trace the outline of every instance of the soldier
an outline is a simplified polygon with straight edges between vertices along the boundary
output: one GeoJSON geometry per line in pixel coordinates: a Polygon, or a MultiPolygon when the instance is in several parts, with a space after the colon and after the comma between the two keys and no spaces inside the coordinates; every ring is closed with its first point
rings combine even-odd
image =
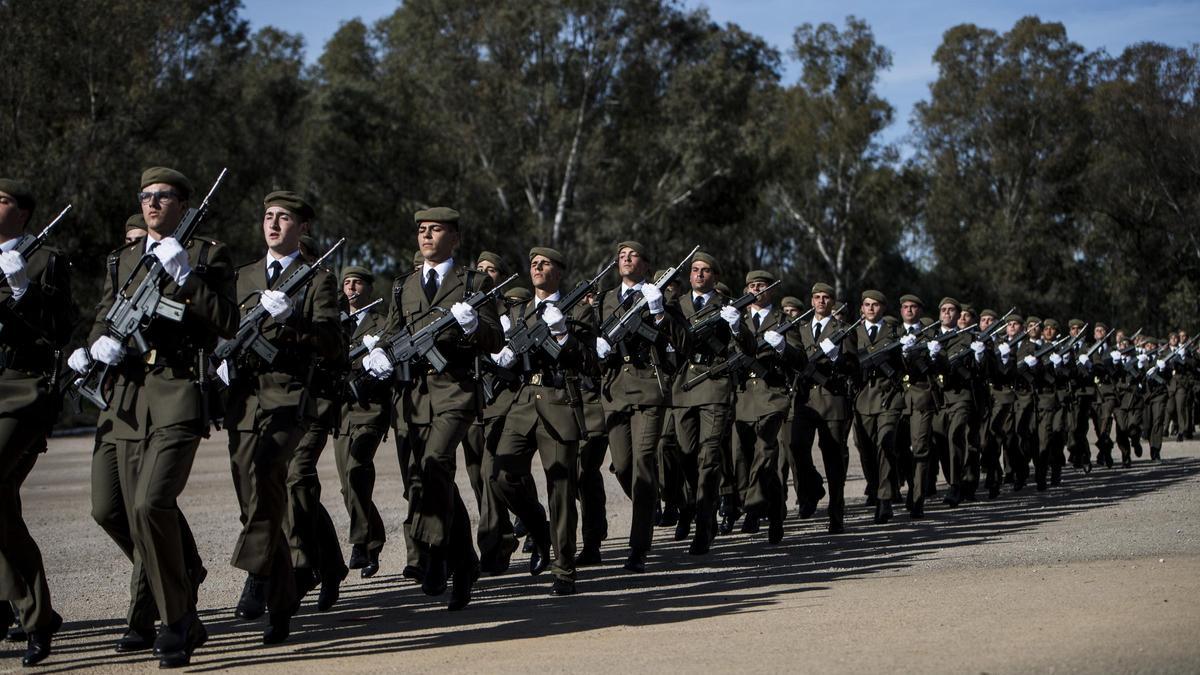
{"type": "Polygon", "coordinates": [[[5,315],[0,333],[0,612],[0,625],[6,631],[10,622],[16,621],[27,642],[22,665],[35,666],[50,655],[52,638],[62,626],[62,618],[53,610],[40,550],[28,531],[21,512],[20,488],[45,447],[60,404],[57,391],[58,352],[69,338],[77,313],[71,294],[69,261],[59,251],[42,245],[26,259],[18,249],[27,236],[26,231],[36,204],[31,190],[22,181],[0,178],[0,271],[5,277],[0,289],[0,307],[5,315]]]}
{"type": "MultiPolygon", "coordinates": [[[[986,474],[985,482],[989,499],[996,499],[1004,482],[1003,466],[1007,465],[1011,469],[1028,462],[1022,455],[1016,425],[1016,395],[1014,346],[1024,333],[1023,319],[1020,315],[1010,314],[1001,319],[1004,323],[1004,333],[992,339],[992,347],[984,377],[988,385],[987,397],[989,409],[986,419],[982,451],[982,461],[986,474]]],[[[981,331],[991,330],[991,323],[984,324],[988,310],[981,314],[981,331]]]]}
{"type": "MultiPolygon", "coordinates": [[[[290,634],[290,622],[305,591],[311,589],[315,578],[311,569],[294,572],[294,563],[322,564],[324,560],[298,548],[291,553],[284,526],[291,508],[300,507],[301,513],[291,516],[293,524],[312,527],[315,459],[311,454],[295,457],[304,434],[318,421],[318,397],[309,393],[315,359],[338,360],[346,355],[345,341],[339,326],[335,275],[323,268],[295,298],[277,289],[291,275],[287,268],[316,262],[302,252],[300,238],[308,231],[314,210],[300,195],[289,191],[274,191],[264,198],[263,234],[268,249],[265,256],[237,269],[237,295],[243,315],[260,304],[270,316],[261,327],[263,337],[281,350],[277,359],[269,365],[252,355],[243,355],[239,363],[222,362],[217,374],[229,387],[226,412],[231,468],[243,523],[231,563],[248,574],[235,614],[242,620],[255,620],[269,610],[269,625],[263,634],[264,644],[281,643],[290,634]]],[[[332,599],[323,582],[320,605],[329,606],[332,599]]],[[[335,542],[318,544],[324,556],[335,542]]],[[[326,578],[333,580],[345,573],[339,568],[326,578]]]]}
{"type": "MultiPolygon", "coordinates": [[[[593,362],[589,371],[582,374],[581,381],[584,415],[587,436],[579,451],[577,490],[582,541],[582,545],[575,561],[577,567],[602,563],[601,544],[607,537],[606,493],[601,468],[607,451],[608,441],[605,425],[605,415],[600,396],[600,376],[598,365],[593,362]]],[[[599,310],[596,292],[586,294],[581,310],[587,313],[593,326],[598,324],[599,310]]]]}
{"type": "MultiPolygon", "coordinates": [[[[1104,344],[1091,353],[1089,372],[1092,378],[1095,393],[1089,415],[1096,435],[1097,462],[1110,469],[1113,465],[1113,444],[1111,431],[1118,400],[1117,383],[1120,375],[1114,369],[1109,350],[1104,344]]],[[[1108,326],[1102,322],[1096,322],[1093,331],[1093,346],[1099,341],[1107,339],[1108,326]]],[[[1083,433],[1086,440],[1086,428],[1083,433]]]]}
{"type": "Polygon", "coordinates": [[[495,468],[489,479],[504,504],[527,524],[537,555],[531,557],[530,573],[537,576],[549,566],[555,578],[550,591],[554,596],[575,594],[575,553],[577,516],[576,489],[579,440],[586,435],[579,373],[589,371],[594,359],[594,340],[586,324],[590,313],[583,307],[575,320],[569,320],[557,305],[563,300],[560,286],[566,267],[564,256],[553,248],[535,247],[530,250],[530,276],[534,291],[534,301],[510,308],[508,317],[512,326],[531,326],[543,321],[561,351],[555,359],[540,350],[517,355],[507,346],[492,356],[499,366],[516,369],[522,379],[505,420],[495,460],[495,468]],[[547,524],[545,511],[539,502],[531,471],[533,453],[538,452],[545,473],[550,520],[547,524]],[[556,555],[551,564],[551,543],[556,555]]]}
{"type": "Polygon", "coordinates": [[[1172,374],[1167,383],[1166,423],[1169,429],[1173,426],[1177,442],[1182,442],[1186,436],[1190,438],[1192,431],[1188,420],[1190,383],[1189,374],[1191,367],[1191,359],[1182,346],[1186,341],[1184,331],[1169,333],[1166,353],[1176,355],[1171,358],[1172,374]]]}
{"type": "Polygon", "coordinates": [[[669,346],[678,351],[686,349],[686,329],[676,310],[669,312],[662,292],[648,280],[651,268],[643,245],[635,241],[624,241],[617,245],[618,269],[621,279],[618,288],[604,294],[600,302],[600,333],[595,342],[603,378],[601,400],[606,416],[605,424],[613,467],[622,489],[633,502],[633,515],[629,539],[630,553],[623,568],[639,574],[645,571],[646,556],[651,546],[655,506],[657,502],[655,457],[663,418],[663,407],[669,404],[670,383],[663,368],[669,346]],[[635,331],[615,344],[610,343],[604,331],[605,324],[614,324],[642,298],[646,301],[637,320],[655,332],[653,341],[635,331]]]}
{"type": "MultiPolygon", "coordinates": [[[[376,474],[374,458],[380,443],[386,435],[391,417],[391,387],[386,383],[373,381],[365,383],[365,390],[358,396],[347,396],[341,411],[339,432],[334,441],[335,457],[343,498],[349,517],[349,539],[352,546],[348,568],[360,570],[361,578],[370,578],[378,572],[380,553],[386,541],[385,526],[373,499],[376,474]]],[[[363,355],[376,345],[383,330],[386,314],[376,306],[371,306],[374,293],[374,274],[367,269],[359,266],[346,266],[341,272],[342,290],[350,312],[341,324],[352,350],[357,344],[362,346],[363,355]]],[[[352,365],[351,373],[361,372],[361,358],[352,365]]]]}
{"type": "Polygon", "coordinates": [[[128,244],[147,235],[146,223],[142,214],[138,213],[129,217],[125,224],[125,243],[128,244]]]}
{"type": "MultiPolygon", "coordinates": [[[[791,457],[794,452],[793,447],[794,436],[793,427],[795,409],[794,402],[789,404],[784,422],[781,426],[779,440],[781,450],[779,464],[782,489],[782,499],[786,506],[789,489],[789,481],[798,486],[800,477],[791,463],[791,457]]],[[[790,321],[802,315],[805,310],[803,302],[794,296],[785,296],[780,302],[785,319],[790,321]]],[[[796,496],[798,514],[801,519],[811,518],[812,510],[805,512],[806,504],[802,504],[799,500],[799,493],[798,488],[796,496]]],[[[816,503],[812,503],[811,508],[815,510],[816,503]]],[[[792,394],[794,399],[794,388],[792,394]]]]}
{"type": "Polygon", "coordinates": [[[1146,418],[1144,422],[1149,428],[1150,460],[1160,460],[1163,440],[1167,425],[1167,407],[1170,396],[1170,382],[1172,378],[1173,366],[1168,359],[1169,352],[1160,352],[1159,347],[1164,345],[1165,341],[1155,337],[1147,337],[1144,344],[1146,352],[1139,359],[1138,368],[1143,372],[1146,418]]]}
{"type": "Polygon", "coordinates": [[[1122,466],[1126,468],[1132,466],[1131,453],[1142,456],[1141,435],[1141,412],[1142,402],[1141,383],[1134,364],[1137,359],[1136,348],[1121,330],[1117,332],[1116,347],[1109,355],[1116,380],[1117,407],[1114,412],[1115,430],[1115,441],[1122,455],[1122,466]]]}
{"type": "Polygon", "coordinates": [[[942,401],[934,423],[933,442],[938,455],[946,458],[950,470],[948,474],[949,490],[942,503],[955,508],[969,494],[973,500],[978,483],[978,474],[971,471],[979,465],[970,459],[970,438],[974,401],[972,382],[984,365],[985,344],[975,338],[970,331],[956,332],[960,327],[960,302],[947,296],[939,302],[940,335],[955,335],[944,342],[933,341],[929,342],[929,352],[934,358],[942,401]]]}
{"type": "Polygon", "coordinates": [[[730,417],[730,406],[733,384],[729,376],[712,377],[689,389],[685,385],[725,361],[729,353],[732,331],[741,321],[740,315],[715,289],[720,269],[716,259],[706,252],[699,252],[693,257],[689,272],[690,291],[682,294],[678,306],[690,329],[689,350],[684,356],[687,366],[680,369],[672,388],[672,417],[678,442],[679,464],[684,482],[685,505],[681,510],[675,538],[681,540],[687,537],[694,521],[696,529],[688,552],[693,555],[707,554],[716,533],[716,512],[720,489],[722,466],[722,442],[730,417]],[[697,333],[697,326],[704,326],[703,334],[697,333]]]}
{"type": "MultiPolygon", "coordinates": [[[[463,442],[463,454],[469,481],[475,496],[479,517],[477,528],[477,540],[482,571],[490,575],[499,575],[507,571],[512,556],[518,545],[518,539],[508,512],[491,477],[495,472],[495,457],[505,419],[513,400],[515,383],[510,384],[497,380],[490,399],[485,389],[482,416],[473,420],[471,428],[463,442]]],[[[502,273],[507,275],[507,267],[497,254],[485,250],[477,257],[476,270],[486,275],[495,283],[500,282],[502,273]]],[[[506,333],[511,326],[505,314],[507,304],[522,304],[532,297],[527,289],[512,286],[496,304],[502,328],[506,333]]],[[[480,367],[490,370],[496,367],[490,356],[481,357],[480,367]]]]}
{"type": "MultiPolygon", "coordinates": [[[[191,181],[175,170],[155,166],[142,173],[140,199],[148,234],[116,251],[116,273],[107,276],[89,341],[91,358],[109,365],[114,371],[112,433],[116,448],[117,468],[134,550],[135,572],[140,561],[162,625],[153,646],[163,668],[188,665],[192,652],[206,641],[207,633],[196,612],[196,589],[203,574],[191,534],[176,502],[183,491],[201,438],[208,435],[209,425],[206,387],[207,367],[205,352],[211,352],[218,339],[231,337],[237,325],[232,266],[224,245],[197,236],[181,243],[172,236],[184,215],[191,192],[191,181]],[[127,346],[108,336],[105,317],[117,298],[118,285],[131,278],[139,284],[146,274],[142,259],[150,253],[170,279],[164,295],[186,306],[181,324],[154,321],[143,333],[151,349],[142,355],[127,352],[127,346]]],[[[154,627],[131,621],[130,630],[118,645],[123,652],[146,647],[154,627]]],[[[78,349],[71,357],[71,367],[80,372],[87,371],[87,355],[78,349]]]]}
{"type": "MultiPolygon", "coordinates": [[[[409,451],[408,517],[405,524],[407,540],[419,550],[421,590],[431,597],[446,593],[448,577],[453,576],[453,588],[448,610],[459,611],[470,603],[472,588],[479,575],[479,561],[472,544],[470,519],[454,480],[457,448],[467,433],[471,419],[479,414],[479,403],[474,364],[477,357],[499,351],[503,344],[503,334],[494,303],[485,302],[476,308],[466,301],[469,295],[489,292],[494,285],[487,275],[455,265],[453,254],[461,240],[459,212],[445,206],[416,211],[417,241],[424,260],[421,271],[397,281],[393,290],[395,298],[384,331],[386,337],[406,330],[418,332],[445,314],[430,311],[439,306],[454,318],[454,325],[437,337],[437,347],[448,363],[440,374],[423,361],[408,364],[413,379],[399,391],[396,414],[407,427],[409,451]]],[[[378,379],[388,378],[398,365],[377,345],[364,361],[365,369],[378,379]]]]}
{"type": "Polygon", "coordinates": [[[876,524],[886,524],[893,516],[892,504],[895,482],[892,473],[896,470],[895,450],[896,430],[905,404],[900,378],[904,370],[898,350],[893,349],[888,353],[880,351],[890,346],[898,339],[896,328],[883,322],[883,312],[887,304],[885,295],[876,289],[862,292],[860,309],[863,321],[856,329],[854,339],[860,358],[859,388],[854,402],[854,427],[856,443],[868,488],[868,497],[875,510],[873,518],[876,524]],[[876,353],[876,361],[867,364],[865,358],[876,353]]]}
{"type": "Polygon", "coordinates": [[[1072,467],[1090,473],[1092,466],[1090,446],[1087,437],[1088,430],[1097,391],[1091,369],[1092,364],[1086,353],[1085,336],[1080,335],[1087,325],[1080,319],[1073,318],[1068,321],[1068,330],[1071,337],[1076,339],[1071,341],[1071,350],[1063,357],[1067,360],[1063,367],[1067,374],[1065,391],[1066,397],[1066,437],[1068,448],[1068,457],[1072,467]]]}
{"type": "Polygon", "coordinates": [[[933,374],[931,370],[931,359],[936,356],[936,347],[921,347],[920,338],[928,326],[922,319],[923,303],[917,295],[907,294],[900,297],[902,354],[904,358],[905,373],[902,378],[905,391],[904,414],[901,418],[901,427],[897,434],[897,456],[908,484],[906,507],[913,519],[923,518],[925,499],[930,488],[927,477],[930,471],[933,425],[938,409],[933,390],[933,374]]]}

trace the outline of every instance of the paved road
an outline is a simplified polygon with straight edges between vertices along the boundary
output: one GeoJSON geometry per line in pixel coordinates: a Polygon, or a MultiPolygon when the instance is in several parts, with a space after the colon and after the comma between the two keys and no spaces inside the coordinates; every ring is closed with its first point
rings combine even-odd
{"type": "MultiPolygon", "coordinates": [[[[1168,443],[1161,463],[1138,460],[1132,468],[1067,473],[1063,488],[1040,494],[1031,490],[951,511],[936,505],[919,524],[900,516],[888,526],[875,526],[855,496],[844,535],[830,536],[823,530],[823,508],[812,521],[788,520],[784,545],[768,548],[763,533],[719,538],[710,557],[694,559],[661,528],[645,575],[632,576],[620,570],[630,515],[628,502],[608,476],[610,533],[603,566],[581,570],[575,598],[547,597],[549,578],[517,573],[481,580],[470,610],[452,615],[401,577],[403,500],[392,444],[380,448],[378,495],[390,539],[379,575],[368,581],[352,575],[336,608],[318,615],[310,595],[286,645],[265,650],[258,642],[262,623],[245,624],[231,618],[244,575],[227,564],[239,528],[222,434],[202,448],[182,503],[211,574],[200,592],[201,612],[213,638],[193,659],[193,672],[242,667],[296,672],[439,671],[501,672],[726,671],[848,672],[918,670],[931,673],[1088,672],[1200,672],[1200,442],[1168,443]]],[[[110,648],[123,629],[130,566],[89,517],[88,470],[90,439],[54,439],[23,491],[26,517],[47,562],[54,600],[67,622],[44,671],[143,672],[156,666],[150,655],[118,656],[110,648]]],[[[321,463],[326,504],[343,534],[347,525],[329,449],[321,463]]],[[[0,645],[0,672],[18,665],[16,645],[0,645]]],[[[864,486],[857,471],[846,493],[859,496],[864,486]]],[[[522,569],[526,557],[518,553],[513,569],[522,569]]],[[[470,495],[462,470],[459,488],[470,495]]]]}

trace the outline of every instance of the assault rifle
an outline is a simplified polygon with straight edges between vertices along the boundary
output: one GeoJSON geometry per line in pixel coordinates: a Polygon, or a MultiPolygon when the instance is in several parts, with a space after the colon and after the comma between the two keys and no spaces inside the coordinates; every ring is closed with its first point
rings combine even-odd
{"type": "MultiPolygon", "coordinates": [[[[731,342],[732,348],[728,359],[714,367],[683,383],[682,387],[683,391],[689,391],[708,379],[729,375],[733,375],[757,366],[757,353],[768,346],[764,338],[758,337],[754,352],[749,354],[737,347],[736,338],[731,342]]],[[[772,330],[781,334],[786,334],[812,314],[814,310],[810,309],[801,315],[787,322],[782,323],[772,330]]]]}
{"type": "MultiPolygon", "coordinates": [[[[600,334],[615,348],[617,344],[635,334],[640,336],[648,342],[655,342],[658,337],[658,332],[655,328],[643,321],[641,313],[648,303],[644,296],[636,301],[625,313],[618,317],[615,313],[601,326],[600,334]]],[[[680,263],[666,270],[654,286],[661,291],[671,282],[679,268],[686,264],[699,249],[698,244],[682,259],[680,263]]]]}

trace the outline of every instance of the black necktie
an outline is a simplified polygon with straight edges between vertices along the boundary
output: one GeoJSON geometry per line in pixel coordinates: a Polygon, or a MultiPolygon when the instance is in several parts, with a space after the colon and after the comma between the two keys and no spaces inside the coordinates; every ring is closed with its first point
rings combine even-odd
{"type": "Polygon", "coordinates": [[[282,271],[282,263],[276,259],[268,266],[267,283],[268,288],[272,287],[282,271]]]}
{"type": "Polygon", "coordinates": [[[910,326],[908,331],[910,335],[917,335],[918,333],[918,329],[916,324],[910,326]]]}
{"type": "Polygon", "coordinates": [[[756,332],[760,329],[761,325],[761,316],[757,313],[753,313],[753,322],[754,328],[756,332]]]}
{"type": "Polygon", "coordinates": [[[869,342],[874,343],[876,338],[878,327],[876,326],[872,326],[868,328],[869,342]]]}
{"type": "Polygon", "coordinates": [[[693,304],[696,312],[698,313],[704,306],[705,302],[704,296],[697,296],[693,304]]]}
{"type": "Polygon", "coordinates": [[[428,302],[432,304],[434,298],[438,289],[436,268],[429,268],[426,279],[423,285],[424,291],[428,302]]]}
{"type": "Polygon", "coordinates": [[[813,335],[814,341],[818,341],[822,330],[822,324],[819,322],[813,322],[813,335]]]}

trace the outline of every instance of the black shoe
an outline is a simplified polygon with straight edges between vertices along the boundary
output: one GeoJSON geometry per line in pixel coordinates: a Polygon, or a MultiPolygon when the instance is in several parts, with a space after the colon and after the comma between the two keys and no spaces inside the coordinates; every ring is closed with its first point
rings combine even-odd
{"type": "Polygon", "coordinates": [[[776,545],[782,542],[784,534],[784,527],[782,513],[777,517],[769,518],[768,529],[768,543],[771,545],[776,545]]]}
{"type": "Polygon", "coordinates": [[[704,555],[710,552],[712,537],[710,536],[700,528],[697,528],[696,532],[689,546],[688,551],[689,555],[704,555]]]}
{"type": "Polygon", "coordinates": [[[674,541],[681,541],[685,540],[690,536],[692,524],[696,517],[696,512],[694,508],[685,508],[681,509],[674,533],[674,541]]]}
{"type": "Polygon", "coordinates": [[[52,653],[51,645],[53,636],[58,632],[62,625],[63,621],[60,615],[54,612],[51,624],[44,629],[36,630],[28,633],[26,651],[22,659],[22,665],[26,667],[37,665],[46,659],[52,653]]]}
{"type": "Polygon", "coordinates": [[[448,574],[447,565],[444,559],[439,556],[432,556],[428,566],[425,570],[421,584],[421,588],[424,594],[430,596],[441,596],[446,592],[448,585],[448,574]]]}
{"type": "Polygon", "coordinates": [[[424,578],[424,573],[419,566],[411,565],[406,565],[402,571],[402,577],[414,580],[416,583],[421,584],[424,578]]]}
{"type": "Polygon", "coordinates": [[[531,554],[536,550],[536,546],[532,536],[526,535],[522,549],[522,553],[531,554]]]}
{"type": "Polygon", "coordinates": [[[1139,443],[1134,445],[1133,450],[1135,456],[1140,458],[1143,454],[1143,447],[1139,443]]]}
{"type": "Polygon", "coordinates": [[[1176,438],[1176,442],[1182,443],[1184,440],[1184,434],[1181,432],[1177,434],[1176,438]]]}
{"type": "Polygon", "coordinates": [[[1086,475],[1091,473],[1093,469],[1093,465],[1089,458],[1087,462],[1083,466],[1083,471],[1086,475]]]}
{"type": "Polygon", "coordinates": [[[923,500],[914,500],[914,501],[910,510],[910,517],[915,520],[924,518],[924,512],[923,507],[924,503],[923,500]]]}
{"type": "Polygon", "coordinates": [[[1106,468],[1113,468],[1114,464],[1114,460],[1111,454],[1106,454],[1104,458],[1104,464],[1106,468]]]}
{"type": "Polygon", "coordinates": [[[556,577],[551,587],[550,594],[556,596],[574,595],[576,591],[575,581],[571,579],[561,578],[556,577]]]}
{"type": "Polygon", "coordinates": [[[361,568],[360,575],[364,579],[373,577],[380,570],[379,559],[381,548],[368,551],[368,563],[361,568]]]}
{"type": "Polygon", "coordinates": [[[653,519],[654,526],[657,527],[661,525],[662,523],[663,514],[661,502],[655,500],[655,507],[653,519]]]}
{"type": "MultiPolygon", "coordinates": [[[[25,642],[28,640],[28,636],[24,629],[19,625],[10,628],[6,635],[5,640],[9,642],[25,642]]],[[[7,602],[5,601],[0,601],[1,602],[7,602]]]]}
{"type": "Polygon", "coordinates": [[[506,547],[496,553],[494,558],[490,559],[486,564],[481,564],[481,571],[489,576],[499,576],[505,574],[511,565],[511,557],[515,552],[519,544],[517,539],[514,537],[509,539],[506,547]]]}
{"type": "Polygon", "coordinates": [[[1019,476],[1014,479],[1013,486],[1013,492],[1020,492],[1025,486],[1027,482],[1027,478],[1019,476]]]}
{"type": "Polygon", "coordinates": [[[529,559],[529,571],[530,575],[535,576],[539,575],[549,567],[551,562],[550,545],[548,540],[543,544],[535,542],[535,548],[529,559]]]}
{"type": "Polygon", "coordinates": [[[828,529],[828,534],[841,534],[845,532],[844,521],[842,515],[830,514],[828,529]]]}
{"type": "Polygon", "coordinates": [[[623,567],[625,570],[636,573],[644,573],[646,568],[646,553],[642,552],[632,551],[629,556],[623,567]]]}
{"type": "Polygon", "coordinates": [[[747,514],[744,519],[741,526],[740,531],[747,534],[753,534],[760,531],[761,523],[760,516],[747,514]]]}
{"type": "Polygon", "coordinates": [[[950,486],[950,487],[942,501],[946,505],[953,508],[958,506],[961,502],[961,490],[958,484],[955,484],[950,486]]]}
{"type": "Polygon", "coordinates": [[[1132,468],[1132,461],[1129,456],[1122,457],[1121,466],[1124,468],[1132,468]]]}
{"type": "Polygon", "coordinates": [[[864,504],[867,507],[875,507],[878,503],[878,499],[875,495],[870,495],[866,497],[864,504]]]}
{"type": "Polygon", "coordinates": [[[993,500],[997,498],[1000,492],[1001,488],[999,483],[995,483],[988,486],[988,499],[993,500]]]}
{"type": "Polygon", "coordinates": [[[160,657],[159,665],[161,669],[177,668],[189,665],[191,654],[208,640],[208,634],[206,628],[197,615],[193,612],[173,624],[164,626],[154,643],[154,654],[160,657]]]}
{"type": "Polygon", "coordinates": [[[585,543],[575,561],[576,567],[595,565],[601,564],[602,560],[599,543],[585,543]]]}
{"type": "Polygon", "coordinates": [[[473,586],[479,577],[479,571],[476,565],[471,565],[468,569],[457,571],[453,576],[453,587],[451,591],[451,598],[446,608],[450,611],[459,611],[463,609],[470,603],[473,586]]]}
{"type": "Polygon", "coordinates": [[[973,502],[977,501],[977,495],[978,485],[977,481],[973,481],[969,482],[964,482],[960,495],[963,501],[968,501],[973,502]]]}
{"type": "Polygon", "coordinates": [[[330,610],[336,603],[340,596],[340,584],[346,577],[349,571],[342,571],[341,574],[335,574],[324,576],[321,581],[317,604],[317,608],[319,612],[325,612],[330,610]]]}
{"type": "Polygon", "coordinates": [[[733,509],[724,514],[718,529],[719,533],[725,535],[732,533],[737,521],[741,515],[739,510],[733,509]]]}
{"type": "Polygon", "coordinates": [[[911,488],[907,492],[905,498],[905,509],[911,512],[913,505],[913,492],[911,488]]]}
{"type": "Polygon", "coordinates": [[[268,579],[264,576],[255,574],[248,574],[243,590],[235,611],[235,617],[244,620],[255,620],[261,617],[266,611],[266,600],[268,579]]]}
{"type": "Polygon", "coordinates": [[[798,511],[798,517],[801,519],[809,519],[815,512],[820,499],[824,497],[826,493],[822,487],[819,494],[812,497],[803,498],[799,500],[798,511]]]}
{"type": "Polygon", "coordinates": [[[285,614],[277,615],[273,612],[270,617],[270,621],[269,625],[262,635],[262,641],[264,645],[268,645],[279,644],[285,641],[290,635],[290,621],[291,615],[285,614]]]}
{"type": "Polygon", "coordinates": [[[349,569],[361,569],[365,567],[369,564],[369,559],[367,549],[364,544],[354,544],[347,564],[349,569]]]}
{"type": "Polygon", "coordinates": [[[11,603],[7,601],[0,601],[0,634],[8,635],[7,632],[16,620],[11,603]]]}
{"type": "Polygon", "coordinates": [[[116,642],[115,649],[115,653],[131,653],[145,650],[155,646],[155,632],[153,628],[147,629],[130,627],[120,639],[116,642]]]}
{"type": "Polygon", "coordinates": [[[1004,473],[1003,482],[1007,484],[1012,484],[1014,481],[1014,474],[1010,472],[1005,474],[1004,473]]]}
{"type": "Polygon", "coordinates": [[[1047,490],[1048,486],[1046,476],[1039,473],[1035,478],[1036,490],[1040,492],[1047,490]]]}
{"type": "Polygon", "coordinates": [[[1050,486],[1057,486],[1061,485],[1062,480],[1061,476],[1062,470],[1060,466],[1051,466],[1050,481],[1050,486]]]}
{"type": "Polygon", "coordinates": [[[677,525],[680,519],[680,511],[678,507],[672,504],[668,504],[665,510],[664,509],[658,524],[663,527],[673,527],[677,525]]]}
{"type": "Polygon", "coordinates": [[[1150,447],[1150,459],[1153,461],[1161,461],[1161,448],[1155,447],[1150,447]]]}
{"type": "Polygon", "coordinates": [[[310,568],[294,568],[294,572],[297,602],[302,601],[305,596],[320,585],[320,581],[315,571],[310,568]]]}
{"type": "Polygon", "coordinates": [[[875,514],[873,519],[876,524],[886,524],[893,516],[893,511],[892,506],[889,500],[879,500],[876,506],[875,514]]]}
{"type": "Polygon", "coordinates": [[[519,539],[524,537],[528,534],[528,530],[522,520],[518,517],[514,519],[513,528],[514,535],[519,539]]]}

